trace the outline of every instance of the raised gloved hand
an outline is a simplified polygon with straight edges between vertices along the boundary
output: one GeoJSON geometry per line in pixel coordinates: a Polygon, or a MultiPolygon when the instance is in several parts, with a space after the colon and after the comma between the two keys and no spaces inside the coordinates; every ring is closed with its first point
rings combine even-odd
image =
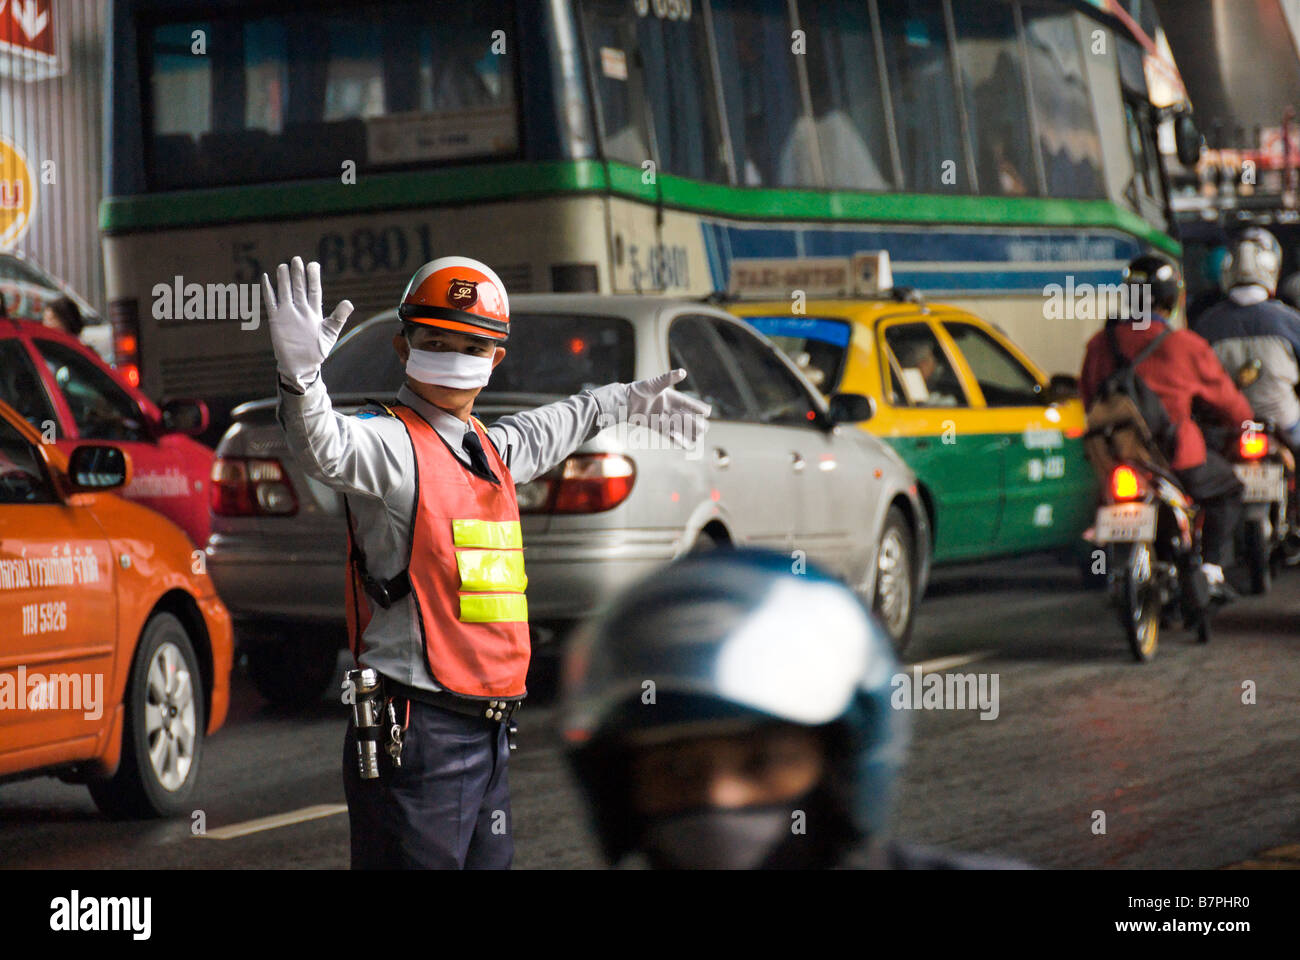
{"type": "Polygon", "coordinates": [[[317,378],[322,362],[329,353],[353,309],[349,300],[342,300],[327,319],[322,313],[322,293],[319,263],[313,261],[304,267],[301,257],[293,257],[292,265],[280,264],[277,269],[277,292],[273,292],[267,274],[262,277],[263,298],[269,319],[270,332],[280,377],[303,390],[317,378]]]}
{"type": "Polygon", "coordinates": [[[629,417],[638,415],[647,417],[647,426],[663,434],[676,443],[689,448],[698,443],[708,428],[707,418],[712,409],[710,405],[675,390],[672,386],[686,378],[687,371],[680,368],[652,378],[628,384],[627,411],[629,417]]]}

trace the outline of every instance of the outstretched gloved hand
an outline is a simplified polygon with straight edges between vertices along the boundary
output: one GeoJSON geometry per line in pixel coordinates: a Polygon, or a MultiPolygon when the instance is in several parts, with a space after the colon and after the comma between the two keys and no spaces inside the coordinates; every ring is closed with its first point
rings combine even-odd
{"type": "Polygon", "coordinates": [[[660,432],[676,443],[689,448],[698,443],[708,428],[707,418],[712,409],[710,405],[673,389],[673,385],[686,378],[687,371],[680,368],[652,378],[628,384],[627,405],[628,416],[645,416],[649,428],[660,432]]]}
{"type": "Polygon", "coordinates": [[[268,314],[270,333],[280,376],[303,390],[318,377],[321,363],[329,353],[353,309],[349,300],[341,301],[327,319],[322,312],[322,292],[319,263],[313,261],[304,266],[301,257],[293,257],[290,265],[281,263],[277,269],[277,292],[273,292],[267,274],[262,277],[263,300],[268,314]]]}

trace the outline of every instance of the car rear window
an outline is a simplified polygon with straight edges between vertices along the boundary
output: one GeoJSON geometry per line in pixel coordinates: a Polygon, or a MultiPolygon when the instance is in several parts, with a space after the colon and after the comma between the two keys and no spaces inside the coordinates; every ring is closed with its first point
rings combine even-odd
{"type": "Polygon", "coordinates": [[[815,387],[824,394],[834,393],[843,374],[852,329],[847,321],[833,319],[778,315],[774,316],[747,316],[741,318],[767,337],[790,358],[815,387]]]}
{"type": "MultiPolygon", "coordinates": [[[[632,325],[624,318],[557,314],[514,314],[511,319],[511,330],[505,359],[494,371],[484,394],[514,392],[566,396],[606,383],[631,381],[634,375],[634,333],[632,325]]],[[[404,367],[391,345],[392,336],[400,331],[400,322],[396,320],[366,326],[340,343],[324,364],[322,375],[330,392],[391,394],[405,381],[404,367]]]]}

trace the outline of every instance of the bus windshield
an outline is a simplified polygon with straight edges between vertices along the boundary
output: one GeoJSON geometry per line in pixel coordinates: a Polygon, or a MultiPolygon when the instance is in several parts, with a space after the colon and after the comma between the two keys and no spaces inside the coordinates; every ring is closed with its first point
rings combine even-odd
{"type": "Polygon", "coordinates": [[[309,177],[346,176],[350,160],[356,173],[434,162],[515,154],[518,146],[513,44],[507,44],[500,26],[509,22],[509,0],[479,0],[472,4],[389,3],[364,9],[336,9],[305,17],[296,9],[273,15],[220,16],[142,27],[143,56],[148,76],[148,181],[152,190],[239,184],[309,177]]]}

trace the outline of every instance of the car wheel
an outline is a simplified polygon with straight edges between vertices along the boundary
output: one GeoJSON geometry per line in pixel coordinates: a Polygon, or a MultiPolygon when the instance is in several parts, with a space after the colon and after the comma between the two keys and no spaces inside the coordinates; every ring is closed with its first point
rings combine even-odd
{"type": "Polygon", "coordinates": [[[338,646],[332,639],[326,640],[302,628],[287,628],[280,632],[257,637],[246,649],[249,674],[258,692],[267,700],[276,705],[297,708],[321,700],[337,668],[338,646]]]}
{"type": "Polygon", "coordinates": [[[911,641],[915,604],[915,565],[913,559],[913,543],[911,529],[900,509],[892,505],[887,514],[876,554],[875,586],[872,607],[886,631],[897,653],[901,656],[911,641]]]}
{"type": "Polygon", "coordinates": [[[206,724],[206,714],[198,663],[189,637],[182,623],[172,614],[157,613],[147,623],[138,646],[126,692],[122,753],[118,772],[110,779],[90,782],[89,789],[97,808],[113,818],[172,816],[183,811],[197,780],[206,724]]]}

